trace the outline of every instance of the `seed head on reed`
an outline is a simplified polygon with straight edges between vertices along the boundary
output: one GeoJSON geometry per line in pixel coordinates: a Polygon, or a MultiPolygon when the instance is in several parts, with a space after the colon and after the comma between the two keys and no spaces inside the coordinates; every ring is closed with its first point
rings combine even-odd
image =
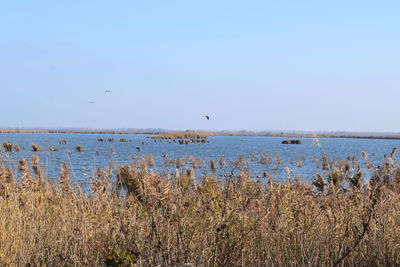
{"type": "Polygon", "coordinates": [[[39,180],[45,179],[44,178],[44,173],[43,169],[40,165],[40,157],[37,155],[33,154],[31,158],[31,162],[32,169],[39,180]]]}
{"type": "Polygon", "coordinates": [[[342,169],[345,171],[343,172],[349,173],[350,171],[350,169],[351,167],[349,162],[345,161],[344,163],[343,161],[342,169]]]}
{"type": "Polygon", "coordinates": [[[267,178],[268,176],[268,185],[270,192],[273,188],[273,182],[272,177],[268,175],[267,178]]]}
{"type": "Polygon", "coordinates": [[[324,152],[321,158],[322,164],[322,169],[324,170],[328,170],[330,168],[330,164],[331,165],[327,156],[324,152]]]}
{"type": "Polygon", "coordinates": [[[392,149],[391,156],[389,157],[393,158],[394,158],[394,157],[396,154],[398,150],[398,149],[399,148],[395,147],[392,149]]]}
{"type": "Polygon", "coordinates": [[[75,150],[78,152],[83,152],[84,151],[84,147],[82,146],[76,146],[75,150]]]}
{"type": "Polygon", "coordinates": [[[365,151],[361,151],[362,158],[365,160],[369,159],[368,158],[368,155],[365,151]]]}
{"type": "Polygon", "coordinates": [[[381,176],[378,171],[374,171],[372,174],[371,178],[369,182],[369,185],[373,187],[374,187],[379,184],[380,184],[382,179],[381,180],[381,176]]]}
{"type": "Polygon", "coordinates": [[[153,166],[155,165],[155,162],[153,154],[152,153],[148,155],[147,158],[147,162],[148,166],[152,167],[153,166]]]}
{"type": "Polygon", "coordinates": [[[396,171],[395,169],[393,181],[394,185],[398,191],[400,188],[400,162],[397,166],[396,171]]]}
{"type": "Polygon", "coordinates": [[[314,177],[314,179],[312,183],[312,185],[313,185],[321,192],[325,192],[326,183],[323,177],[318,172],[314,177]]]}
{"type": "Polygon", "coordinates": [[[226,164],[226,160],[225,160],[224,156],[221,156],[219,159],[219,164],[221,168],[225,168],[226,164]]]}
{"type": "Polygon", "coordinates": [[[289,177],[292,173],[291,169],[289,167],[285,166],[284,168],[288,176],[289,174],[289,177]]]}
{"type": "Polygon", "coordinates": [[[333,184],[333,185],[337,187],[341,187],[341,185],[344,179],[343,174],[338,168],[334,168],[331,172],[328,173],[327,178],[328,176],[328,181],[333,184]]]}
{"type": "Polygon", "coordinates": [[[23,172],[28,172],[29,170],[27,162],[25,159],[21,159],[18,161],[18,165],[17,166],[18,170],[19,170],[23,172]]]}
{"type": "Polygon", "coordinates": [[[373,163],[369,162],[365,162],[366,165],[368,169],[376,169],[375,165],[373,163]]]}
{"type": "Polygon", "coordinates": [[[186,175],[192,179],[195,179],[195,173],[194,168],[189,168],[188,170],[187,168],[186,175]]]}
{"type": "Polygon", "coordinates": [[[70,185],[70,178],[69,171],[67,166],[64,162],[61,164],[60,173],[59,184],[60,188],[63,193],[69,193],[71,192],[70,185]]]}
{"type": "Polygon", "coordinates": [[[191,176],[187,175],[188,174],[187,172],[185,176],[184,173],[181,174],[177,177],[178,183],[182,189],[187,190],[189,190],[194,183],[194,176],[190,171],[191,176]]]}
{"type": "Polygon", "coordinates": [[[360,167],[359,166],[357,173],[350,178],[350,183],[354,188],[361,189],[362,183],[362,172],[360,167]]]}
{"type": "MultiPolygon", "coordinates": [[[[15,178],[13,173],[10,168],[2,168],[0,171],[0,188],[3,183],[10,183],[14,182],[15,178]]],[[[2,195],[1,193],[0,196],[2,195]]]]}
{"type": "Polygon", "coordinates": [[[185,158],[181,157],[181,158],[176,159],[175,164],[176,168],[179,168],[185,165],[186,161],[185,158]]]}

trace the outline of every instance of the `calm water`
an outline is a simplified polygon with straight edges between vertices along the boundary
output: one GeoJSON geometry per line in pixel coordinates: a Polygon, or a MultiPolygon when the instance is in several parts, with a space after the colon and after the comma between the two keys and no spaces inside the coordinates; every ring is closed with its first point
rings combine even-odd
{"type": "MultiPolygon", "coordinates": [[[[166,141],[160,142],[154,142],[149,135],[108,135],[86,134],[0,134],[0,143],[8,141],[14,145],[18,144],[21,149],[20,152],[1,153],[1,160],[11,167],[15,167],[18,160],[22,158],[29,159],[32,154],[41,154],[41,165],[46,168],[49,179],[59,177],[59,170],[61,162],[65,162],[73,172],[73,176],[77,181],[84,182],[93,174],[97,167],[109,166],[110,162],[119,163],[131,162],[138,156],[152,153],[156,162],[155,169],[162,170],[164,163],[164,154],[168,154],[169,159],[192,156],[201,159],[205,168],[198,170],[200,174],[210,170],[209,163],[211,159],[218,161],[221,156],[225,157],[227,162],[231,163],[240,156],[246,156],[248,160],[248,167],[254,176],[261,176],[265,170],[277,179],[288,179],[284,167],[289,167],[295,175],[299,175],[306,180],[310,180],[316,172],[321,172],[313,158],[320,158],[322,153],[326,153],[331,159],[345,159],[350,156],[355,156],[361,161],[360,151],[366,151],[369,155],[369,160],[376,164],[380,164],[385,154],[390,154],[393,148],[400,146],[400,140],[354,139],[325,138],[319,139],[320,147],[310,138],[302,138],[302,145],[282,145],[281,141],[288,138],[275,137],[241,136],[215,136],[209,137],[209,143],[203,144],[198,143],[183,145],[176,143],[171,144],[166,141]],[[251,159],[258,158],[263,155],[272,157],[272,165],[266,165],[251,159]],[[32,152],[30,145],[34,143],[43,146],[42,152],[32,152]],[[97,138],[110,138],[114,138],[116,142],[98,142],[97,138]],[[84,152],[75,152],[75,146],[81,146],[85,148],[84,152]],[[56,152],[47,151],[50,145],[60,149],[56,152]],[[276,154],[282,159],[283,164],[276,164],[276,154]],[[120,138],[132,139],[132,142],[119,142],[120,138]],[[59,144],[59,140],[68,140],[67,144],[63,145],[59,144]],[[296,166],[299,161],[303,163],[301,167],[296,166]],[[136,150],[138,146],[142,148],[140,152],[136,150]],[[145,145],[140,144],[144,141],[145,145]]],[[[168,171],[174,171],[176,167],[170,167],[168,171]]]]}

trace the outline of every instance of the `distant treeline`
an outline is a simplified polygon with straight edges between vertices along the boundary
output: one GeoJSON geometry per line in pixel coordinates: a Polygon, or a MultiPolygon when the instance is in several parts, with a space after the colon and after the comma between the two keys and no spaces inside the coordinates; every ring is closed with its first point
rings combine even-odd
{"type": "Polygon", "coordinates": [[[0,133],[49,133],[64,134],[62,133],[71,134],[75,134],[73,133],[80,134],[159,134],[159,132],[145,131],[131,131],[109,130],[73,130],[51,129],[0,129],[0,133]]]}
{"type": "Polygon", "coordinates": [[[308,133],[264,133],[242,132],[216,132],[209,135],[228,136],[259,136],[280,137],[303,138],[349,138],[372,139],[400,139],[400,135],[396,134],[390,135],[392,134],[378,134],[346,133],[342,133],[338,134],[334,133],[324,133],[320,134],[308,133]]]}

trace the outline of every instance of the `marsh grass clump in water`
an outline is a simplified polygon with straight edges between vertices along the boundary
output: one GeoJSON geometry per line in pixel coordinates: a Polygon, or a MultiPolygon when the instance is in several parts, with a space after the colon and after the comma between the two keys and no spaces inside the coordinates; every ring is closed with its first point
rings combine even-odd
{"type": "Polygon", "coordinates": [[[20,149],[19,145],[15,144],[17,145],[12,145],[11,143],[7,141],[8,142],[3,142],[3,146],[6,152],[12,152],[14,149],[14,152],[19,152],[20,150],[20,149]]]}
{"type": "Polygon", "coordinates": [[[31,144],[32,151],[36,152],[41,151],[44,149],[39,145],[37,144],[31,144]]]}
{"type": "Polygon", "coordinates": [[[210,162],[211,170],[214,172],[218,171],[217,170],[217,164],[215,160],[211,160],[210,162]]]}
{"type": "Polygon", "coordinates": [[[84,151],[84,147],[82,146],[76,146],[75,150],[78,152],[83,152],[84,151]]]}
{"type": "Polygon", "coordinates": [[[125,263],[137,266],[262,266],[398,266],[400,262],[400,210],[399,165],[386,158],[380,168],[372,166],[368,171],[373,180],[360,180],[357,175],[367,176],[366,170],[353,165],[351,161],[338,163],[326,158],[330,164],[316,176],[313,185],[299,181],[275,183],[269,174],[265,173],[265,182],[255,180],[246,169],[246,162],[243,157],[235,162],[240,172],[235,174],[226,166],[226,179],[222,180],[214,174],[206,174],[196,179],[193,167],[183,165],[190,160],[182,159],[182,166],[176,173],[163,175],[150,170],[151,160],[147,157],[139,157],[133,163],[116,166],[117,180],[113,180],[113,168],[98,169],[93,173],[89,194],[71,181],[69,167],[62,163],[58,182],[49,182],[44,178],[39,156],[33,155],[31,162],[32,173],[26,160],[20,160],[20,173],[15,173],[4,163],[0,163],[0,209],[5,216],[0,216],[0,264],[17,266],[70,265],[101,266],[125,263]]]}
{"type": "Polygon", "coordinates": [[[303,142],[300,140],[284,140],[280,143],[285,144],[300,144],[303,142]]]}
{"type": "Polygon", "coordinates": [[[269,156],[262,155],[258,160],[260,164],[270,165],[272,162],[272,156],[269,155],[269,156]]]}
{"type": "Polygon", "coordinates": [[[6,152],[11,152],[13,147],[11,143],[9,142],[3,142],[3,146],[6,152]]]}
{"type": "Polygon", "coordinates": [[[209,137],[210,135],[209,133],[195,132],[188,131],[186,132],[172,132],[164,133],[159,135],[153,136],[150,138],[157,139],[205,139],[209,137]]]}
{"type": "Polygon", "coordinates": [[[49,147],[49,151],[59,151],[59,149],[58,148],[54,148],[54,147],[50,145],[49,147]]]}

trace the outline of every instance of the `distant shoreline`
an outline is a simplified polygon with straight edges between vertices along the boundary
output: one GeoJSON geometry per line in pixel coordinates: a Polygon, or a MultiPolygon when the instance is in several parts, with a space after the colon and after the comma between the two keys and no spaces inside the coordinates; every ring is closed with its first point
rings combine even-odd
{"type": "MultiPolygon", "coordinates": [[[[379,139],[396,140],[400,140],[400,135],[394,134],[367,134],[353,133],[318,133],[314,134],[310,133],[301,133],[297,134],[287,133],[276,133],[254,132],[234,132],[236,131],[228,132],[215,132],[199,131],[197,132],[207,134],[210,136],[254,136],[277,137],[300,138],[348,138],[371,139],[379,139]]],[[[118,130],[73,130],[51,129],[0,129],[0,134],[17,133],[31,133],[33,134],[37,133],[60,134],[131,134],[136,135],[140,134],[147,135],[156,135],[170,133],[184,133],[189,131],[160,131],[118,130]]]]}

